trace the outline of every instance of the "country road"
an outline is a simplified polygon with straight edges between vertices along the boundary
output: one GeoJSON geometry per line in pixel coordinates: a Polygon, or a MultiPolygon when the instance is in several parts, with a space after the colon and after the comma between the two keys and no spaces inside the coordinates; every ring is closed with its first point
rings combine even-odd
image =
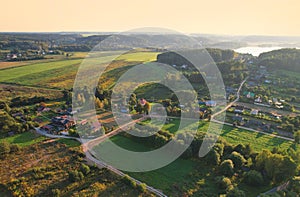
{"type": "Polygon", "coordinates": [[[237,94],[236,92],[237,97],[234,101],[230,102],[225,108],[220,111],[216,113],[211,116],[211,119],[214,119],[214,117],[226,111],[227,110],[234,104],[239,100],[240,96],[240,92],[245,82],[247,81],[248,77],[244,80],[243,80],[238,89],[237,94]]]}
{"type": "MultiPolygon", "coordinates": [[[[123,125],[112,131],[111,132],[94,139],[90,140],[86,140],[79,138],[67,136],[59,135],[55,135],[49,134],[43,131],[39,128],[35,128],[36,132],[47,137],[52,138],[58,138],[73,139],[78,141],[82,143],[82,147],[85,154],[87,160],[97,165],[97,167],[102,168],[106,168],[116,174],[122,177],[126,175],[126,174],[119,170],[97,159],[93,156],[93,147],[104,141],[110,137],[114,136],[125,130],[126,128],[131,126],[138,122],[142,121],[146,118],[144,115],[143,117],[132,121],[123,125]]],[[[146,185],[146,189],[157,196],[162,197],[168,197],[163,192],[150,186],[146,185]]],[[[129,176],[129,178],[137,184],[139,185],[144,183],[134,178],[129,176]]]]}
{"type": "MultiPolygon", "coordinates": [[[[249,78],[245,78],[247,79],[243,80],[238,89],[237,94],[237,98],[226,106],[225,108],[220,111],[216,113],[211,116],[211,121],[217,123],[230,126],[234,126],[232,124],[216,120],[215,117],[220,114],[224,112],[229,109],[232,105],[238,102],[240,97],[240,92],[244,84],[247,80],[249,78]]],[[[294,141],[294,139],[292,138],[281,136],[274,134],[269,133],[262,131],[257,130],[250,128],[242,126],[237,126],[235,127],[250,131],[263,134],[282,139],[290,141],[294,141]]]]}

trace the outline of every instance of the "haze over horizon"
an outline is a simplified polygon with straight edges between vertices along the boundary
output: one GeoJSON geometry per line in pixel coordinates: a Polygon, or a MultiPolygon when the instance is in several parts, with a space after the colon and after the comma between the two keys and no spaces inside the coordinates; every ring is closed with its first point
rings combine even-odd
{"type": "Polygon", "coordinates": [[[3,8],[0,14],[1,32],[119,32],[142,27],[162,27],[185,33],[215,34],[224,35],[259,35],[282,36],[300,36],[300,24],[298,10],[300,6],[300,2],[296,0],[267,0],[261,1],[257,0],[241,2],[237,0],[219,1],[215,0],[207,1],[202,1],[192,0],[179,3],[169,0],[161,1],[157,0],[149,1],[139,1],[135,0],[125,1],[104,1],[86,0],[84,3],[70,0],[60,1],[59,0],[45,1],[30,0],[24,1],[16,0],[13,5],[7,1],[1,3],[3,8]]]}

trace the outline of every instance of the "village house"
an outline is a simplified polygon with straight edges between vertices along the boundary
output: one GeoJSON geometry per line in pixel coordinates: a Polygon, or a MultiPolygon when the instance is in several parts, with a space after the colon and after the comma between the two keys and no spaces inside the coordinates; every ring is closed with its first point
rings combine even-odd
{"type": "Polygon", "coordinates": [[[234,122],[238,122],[240,125],[244,120],[244,118],[243,117],[239,115],[236,115],[232,117],[232,119],[234,122]]]}
{"type": "Polygon", "coordinates": [[[52,124],[58,126],[56,127],[61,127],[65,129],[69,129],[71,127],[75,125],[75,121],[73,120],[74,119],[69,117],[65,115],[64,116],[60,116],[54,117],[51,119],[52,124]]]}
{"type": "Polygon", "coordinates": [[[245,107],[243,106],[238,106],[240,105],[236,106],[234,112],[236,113],[240,113],[241,115],[244,111],[245,107]]]}
{"type": "Polygon", "coordinates": [[[252,115],[258,115],[259,111],[260,110],[254,109],[252,109],[250,113],[252,115]]]}

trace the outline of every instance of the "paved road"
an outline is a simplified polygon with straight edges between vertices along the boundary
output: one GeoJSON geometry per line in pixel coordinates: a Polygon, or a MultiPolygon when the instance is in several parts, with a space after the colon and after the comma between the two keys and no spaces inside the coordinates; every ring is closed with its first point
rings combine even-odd
{"type": "Polygon", "coordinates": [[[226,111],[234,104],[239,100],[240,96],[240,92],[245,82],[247,81],[248,77],[244,80],[243,80],[238,89],[237,94],[236,92],[237,98],[235,100],[228,104],[225,108],[218,112],[213,114],[211,117],[211,119],[215,119],[213,118],[220,114],[226,111]]]}

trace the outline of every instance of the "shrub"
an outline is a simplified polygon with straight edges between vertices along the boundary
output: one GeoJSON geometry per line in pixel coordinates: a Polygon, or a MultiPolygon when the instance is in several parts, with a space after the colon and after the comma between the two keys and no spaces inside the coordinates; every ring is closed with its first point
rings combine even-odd
{"type": "Polygon", "coordinates": [[[138,184],[137,187],[139,191],[143,192],[143,193],[147,191],[147,188],[145,183],[140,183],[142,184],[138,184]]]}

